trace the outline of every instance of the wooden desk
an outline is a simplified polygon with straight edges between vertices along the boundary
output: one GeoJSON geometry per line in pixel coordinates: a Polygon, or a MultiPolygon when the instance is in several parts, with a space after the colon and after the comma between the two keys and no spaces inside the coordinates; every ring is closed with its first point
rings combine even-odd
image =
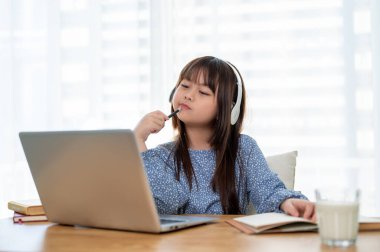
{"type": "Polygon", "coordinates": [[[295,252],[332,251],[356,252],[361,251],[365,252],[380,251],[380,231],[372,232],[360,232],[357,244],[346,249],[331,248],[321,245],[318,233],[265,234],[257,235],[246,235],[233,228],[223,221],[234,216],[220,216],[220,220],[216,223],[204,225],[170,233],[162,234],[149,234],[132,232],[108,230],[67,226],[63,226],[47,222],[43,223],[13,224],[12,218],[0,220],[0,251],[124,251],[211,251],[258,251],[262,252],[289,251],[295,252]]]}

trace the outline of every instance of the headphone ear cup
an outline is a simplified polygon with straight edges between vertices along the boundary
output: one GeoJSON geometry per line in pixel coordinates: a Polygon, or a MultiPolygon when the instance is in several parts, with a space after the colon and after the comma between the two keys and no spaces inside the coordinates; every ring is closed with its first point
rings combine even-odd
{"type": "Polygon", "coordinates": [[[226,61],[226,63],[230,66],[234,73],[236,77],[237,81],[236,83],[237,87],[237,97],[236,102],[233,102],[233,106],[231,112],[231,125],[237,124],[236,123],[240,114],[240,108],[242,96],[242,81],[240,76],[237,70],[233,65],[226,61]]]}
{"type": "Polygon", "coordinates": [[[173,88],[170,94],[169,99],[169,103],[171,103],[175,92],[176,88],[173,88]]]}
{"type": "Polygon", "coordinates": [[[240,113],[240,106],[235,106],[232,108],[231,115],[231,125],[234,125],[237,121],[239,117],[240,113]]]}

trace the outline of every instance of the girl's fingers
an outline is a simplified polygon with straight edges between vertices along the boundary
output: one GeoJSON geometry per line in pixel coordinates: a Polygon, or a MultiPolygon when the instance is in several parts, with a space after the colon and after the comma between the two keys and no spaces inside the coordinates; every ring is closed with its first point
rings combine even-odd
{"type": "Polygon", "coordinates": [[[292,199],[286,199],[283,203],[283,205],[282,209],[286,214],[297,217],[299,216],[299,212],[297,208],[293,205],[292,199]]]}
{"type": "Polygon", "coordinates": [[[307,219],[311,219],[314,211],[314,205],[312,204],[306,204],[304,212],[303,217],[307,219]]]}
{"type": "Polygon", "coordinates": [[[152,133],[158,133],[163,127],[164,129],[165,123],[165,122],[164,118],[160,117],[153,118],[153,121],[150,123],[152,123],[150,131],[152,133]]]}
{"type": "Polygon", "coordinates": [[[165,121],[169,119],[168,118],[163,112],[157,110],[149,113],[144,116],[140,121],[134,130],[137,138],[141,139],[144,141],[146,141],[150,133],[158,133],[165,125],[165,121]]]}
{"type": "Polygon", "coordinates": [[[311,219],[313,222],[317,222],[317,215],[316,210],[315,210],[311,219]]]}

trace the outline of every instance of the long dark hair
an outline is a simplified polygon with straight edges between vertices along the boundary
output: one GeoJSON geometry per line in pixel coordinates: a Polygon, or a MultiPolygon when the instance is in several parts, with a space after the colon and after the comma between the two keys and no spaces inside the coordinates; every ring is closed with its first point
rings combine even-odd
{"type": "MultiPolygon", "coordinates": [[[[242,128],[245,111],[245,90],[242,82],[243,90],[239,117],[235,125],[231,125],[231,109],[237,98],[237,78],[232,68],[223,60],[210,56],[204,56],[193,60],[186,65],[182,70],[180,74],[175,89],[179,86],[181,81],[185,79],[195,82],[199,82],[199,76],[203,74],[204,82],[217,96],[217,113],[213,128],[215,129],[209,141],[211,147],[215,150],[216,158],[216,168],[211,183],[213,190],[219,193],[222,207],[225,214],[237,214],[241,213],[236,185],[235,163],[238,157],[239,138],[242,128]]],[[[176,164],[176,177],[178,181],[182,168],[191,189],[194,175],[194,171],[188,150],[189,146],[184,123],[174,116],[172,121],[174,129],[178,131],[174,152],[174,157],[176,164]]],[[[241,164],[240,157],[238,161],[241,164]]],[[[239,174],[243,174],[240,170],[239,174]]]]}

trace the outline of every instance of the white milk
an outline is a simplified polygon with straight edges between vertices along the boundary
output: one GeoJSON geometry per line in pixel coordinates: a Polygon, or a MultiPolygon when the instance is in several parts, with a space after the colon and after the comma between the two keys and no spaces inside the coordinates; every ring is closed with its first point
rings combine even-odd
{"type": "Polygon", "coordinates": [[[359,202],[347,202],[327,201],[321,200],[316,203],[319,231],[321,238],[324,243],[331,241],[350,241],[355,242],[357,236],[358,230],[358,224],[359,202]]]}

